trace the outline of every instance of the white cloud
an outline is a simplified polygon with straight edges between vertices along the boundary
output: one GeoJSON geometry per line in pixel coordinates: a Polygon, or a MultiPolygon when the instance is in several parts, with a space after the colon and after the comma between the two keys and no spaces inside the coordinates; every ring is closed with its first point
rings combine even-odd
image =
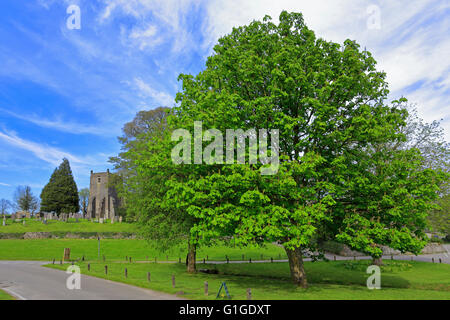
{"type": "Polygon", "coordinates": [[[50,146],[40,144],[22,139],[12,132],[0,132],[0,139],[12,146],[17,148],[22,149],[31,153],[36,157],[50,164],[55,165],[59,165],[63,158],[67,158],[71,162],[81,164],[87,164],[87,162],[69,153],[50,146]]]}
{"type": "Polygon", "coordinates": [[[98,19],[100,23],[105,23],[110,20],[114,19],[114,14],[121,15],[132,16],[139,23],[143,24],[140,29],[133,29],[130,33],[130,38],[134,39],[138,43],[138,47],[142,50],[146,48],[152,48],[160,44],[165,40],[170,40],[173,53],[179,53],[183,50],[189,50],[192,46],[193,40],[190,34],[186,30],[186,15],[192,8],[200,5],[203,1],[185,0],[167,0],[163,1],[153,0],[109,0],[98,19]],[[158,29],[154,26],[146,26],[146,20],[157,20],[158,25],[158,29]]]}
{"type": "MultiPolygon", "coordinates": [[[[13,154],[17,161],[22,160],[30,160],[34,157],[47,163],[49,169],[59,166],[63,158],[67,158],[70,162],[74,176],[82,179],[82,181],[86,180],[90,174],[90,170],[102,170],[107,166],[109,155],[102,153],[98,153],[85,156],[78,156],[66,151],[53,147],[20,138],[16,133],[4,130],[0,132],[0,140],[11,147],[2,146],[2,148],[13,154]],[[25,154],[21,154],[17,151],[10,152],[19,149],[25,151],[25,154]]],[[[8,169],[12,169],[14,166],[13,162],[8,164],[8,169]]]]}
{"type": "Polygon", "coordinates": [[[9,184],[0,182],[0,186],[10,187],[12,185],[9,184]]]}
{"type": "Polygon", "coordinates": [[[114,133],[100,125],[92,126],[86,125],[82,123],[77,123],[63,120],[59,118],[54,120],[45,119],[31,114],[21,115],[5,109],[0,108],[0,112],[7,114],[13,117],[36,125],[41,127],[53,129],[63,132],[75,134],[88,134],[106,136],[110,135],[114,135],[114,133]]]}
{"type": "Polygon", "coordinates": [[[399,1],[328,0],[318,1],[281,0],[275,2],[270,0],[213,0],[206,2],[208,16],[203,25],[205,40],[202,46],[210,50],[220,36],[230,33],[233,27],[249,24],[253,20],[261,20],[266,15],[270,15],[274,22],[278,22],[278,17],[282,10],[302,12],[307,26],[316,32],[317,36],[327,40],[341,43],[348,38],[355,40],[363,47],[371,51],[378,62],[378,69],[386,71],[392,98],[405,96],[418,105],[419,115],[428,121],[444,119],[442,123],[450,142],[450,19],[446,19],[442,14],[450,9],[450,3],[446,1],[421,0],[399,1]],[[367,28],[368,13],[367,8],[372,5],[376,5],[380,8],[381,29],[376,30],[367,28]],[[421,88],[411,89],[413,85],[422,82],[421,88]]]}
{"type": "Polygon", "coordinates": [[[171,107],[174,103],[174,98],[170,95],[167,93],[162,91],[158,91],[152,88],[149,84],[145,82],[140,78],[135,78],[134,80],[135,84],[140,91],[142,95],[152,98],[153,100],[161,105],[171,107]]]}

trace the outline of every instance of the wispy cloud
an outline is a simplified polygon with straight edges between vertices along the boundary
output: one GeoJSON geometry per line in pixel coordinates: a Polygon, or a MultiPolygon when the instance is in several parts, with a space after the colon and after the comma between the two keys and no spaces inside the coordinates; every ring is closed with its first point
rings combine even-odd
{"type": "Polygon", "coordinates": [[[141,78],[135,78],[134,81],[141,94],[144,96],[146,96],[151,98],[155,101],[161,105],[166,106],[172,106],[174,103],[174,98],[170,95],[167,93],[162,91],[158,91],[151,87],[148,83],[144,82],[141,78]]]}
{"type": "Polygon", "coordinates": [[[378,63],[378,69],[386,71],[392,99],[406,96],[412,103],[416,103],[421,117],[428,121],[444,119],[442,123],[450,142],[450,53],[450,2],[443,0],[371,1],[349,0],[345,1],[325,0],[319,2],[291,0],[280,0],[275,2],[270,0],[249,0],[245,1],[235,0],[211,0],[204,4],[208,13],[203,22],[204,36],[202,46],[209,49],[209,53],[219,37],[231,32],[232,28],[249,23],[253,20],[260,20],[268,13],[276,23],[281,10],[303,12],[306,23],[318,36],[328,40],[342,43],[347,38],[354,40],[373,53],[378,63]],[[371,5],[375,5],[380,9],[381,29],[368,29],[367,24],[369,15],[366,9],[371,5]]]}
{"type": "Polygon", "coordinates": [[[24,115],[18,114],[8,110],[0,108],[0,112],[21,120],[27,122],[32,123],[38,126],[51,129],[57,130],[63,132],[74,134],[88,134],[104,136],[109,136],[114,135],[114,133],[100,125],[92,126],[86,125],[82,123],[78,123],[69,121],[65,121],[60,119],[51,120],[39,117],[36,115],[30,114],[24,115]]]}
{"type": "Polygon", "coordinates": [[[0,132],[0,139],[14,147],[22,149],[31,153],[36,157],[46,162],[55,166],[60,165],[62,158],[67,158],[71,162],[81,164],[86,164],[86,161],[79,158],[69,153],[50,146],[44,145],[39,144],[34,142],[25,140],[19,137],[13,132],[0,132]]]}
{"type": "Polygon", "coordinates": [[[12,185],[9,184],[0,182],[0,186],[10,187],[12,185]]]}

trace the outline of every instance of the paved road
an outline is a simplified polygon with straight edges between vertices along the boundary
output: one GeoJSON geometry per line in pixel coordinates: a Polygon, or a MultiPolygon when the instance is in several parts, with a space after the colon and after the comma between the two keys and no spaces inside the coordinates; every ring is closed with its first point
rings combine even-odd
{"type": "Polygon", "coordinates": [[[88,276],[81,275],[81,290],[69,290],[66,286],[66,282],[69,275],[63,271],[41,267],[47,262],[23,261],[0,261],[0,288],[19,299],[24,300],[133,300],[174,300],[179,298],[175,296],[128,285],[88,276]]]}

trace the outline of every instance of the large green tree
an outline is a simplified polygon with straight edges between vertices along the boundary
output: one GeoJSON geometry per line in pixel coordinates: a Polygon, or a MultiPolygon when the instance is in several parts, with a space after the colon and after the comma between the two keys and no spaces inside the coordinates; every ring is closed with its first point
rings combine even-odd
{"type": "Polygon", "coordinates": [[[231,168],[221,165],[210,166],[201,171],[202,165],[188,182],[180,181],[170,196],[181,198],[177,201],[188,206],[187,210],[200,221],[193,229],[199,234],[199,238],[229,232],[242,244],[261,241],[278,241],[286,248],[294,284],[307,286],[302,257],[306,251],[316,249],[315,240],[324,223],[331,218],[331,207],[346,187],[342,182],[350,164],[347,154],[355,150],[362,150],[371,142],[383,142],[399,139],[398,130],[406,115],[400,108],[384,103],[389,92],[384,73],[376,70],[376,61],[367,50],[362,51],[357,43],[347,40],[342,45],[317,38],[312,30],[308,29],[301,14],[281,12],[279,25],[272,23],[270,17],[265,17],[263,22],[255,21],[249,25],[233,29],[232,33],[219,39],[212,56],[208,58],[205,69],[196,76],[180,75],[184,89],[176,96],[180,106],[175,110],[179,127],[192,131],[193,122],[202,120],[205,128],[215,128],[225,133],[227,129],[279,129],[279,145],[269,147],[269,154],[274,155],[279,148],[280,166],[276,175],[260,177],[260,164],[231,168]],[[221,194],[227,195],[226,189],[231,199],[217,198],[221,194]]]}
{"type": "Polygon", "coordinates": [[[158,240],[150,242],[157,245],[159,249],[166,249],[181,242],[188,242],[188,272],[195,272],[195,247],[190,244],[190,233],[193,218],[167,198],[166,194],[168,190],[167,183],[171,178],[178,176],[179,169],[171,160],[171,143],[170,139],[171,133],[167,120],[170,108],[160,107],[153,110],[139,112],[132,121],[126,124],[123,129],[123,135],[118,139],[122,146],[122,152],[116,157],[110,158],[118,174],[114,182],[116,189],[123,201],[127,216],[138,221],[142,235],[147,239],[158,240]]]}
{"type": "Polygon", "coordinates": [[[445,221],[445,211],[439,210],[436,204],[439,195],[445,194],[445,183],[448,179],[448,165],[449,149],[438,122],[428,124],[419,118],[414,107],[406,105],[407,100],[403,98],[394,102],[398,107],[404,106],[405,120],[398,128],[398,132],[402,134],[398,139],[383,141],[370,141],[365,147],[347,151],[346,156],[348,165],[343,173],[344,179],[341,185],[344,192],[340,194],[333,209],[332,228],[337,228],[332,232],[328,232],[328,236],[334,237],[337,233],[336,239],[357,250],[373,256],[375,264],[381,264],[382,246],[387,246],[403,252],[412,252],[418,254],[427,242],[427,238],[424,232],[429,228],[428,220],[436,224],[441,220],[438,215],[443,215],[445,221]]]}
{"type": "Polygon", "coordinates": [[[63,160],[59,167],[55,169],[49,181],[43,189],[40,196],[41,200],[41,211],[46,212],[54,212],[58,214],[63,213],[74,213],[79,212],[80,208],[79,203],[79,198],[77,186],[72,173],[68,159],[63,159],[63,160]]]}
{"type": "Polygon", "coordinates": [[[392,150],[376,146],[372,150],[358,156],[358,161],[352,169],[348,171],[345,194],[336,201],[333,220],[334,225],[340,227],[336,239],[348,245],[353,249],[363,252],[372,256],[375,264],[381,265],[382,245],[404,252],[419,254],[427,242],[425,231],[428,226],[427,219],[428,215],[436,206],[435,202],[438,197],[441,183],[447,177],[444,172],[422,167],[423,159],[418,149],[400,150],[392,150]]]}

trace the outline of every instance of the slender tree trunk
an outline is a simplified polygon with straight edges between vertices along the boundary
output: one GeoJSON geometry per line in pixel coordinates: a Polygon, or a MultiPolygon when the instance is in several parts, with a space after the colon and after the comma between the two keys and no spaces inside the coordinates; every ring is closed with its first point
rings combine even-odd
{"type": "Polygon", "coordinates": [[[381,266],[383,265],[382,258],[383,257],[373,257],[373,259],[372,264],[374,265],[381,266]]]}
{"type": "Polygon", "coordinates": [[[286,248],[285,248],[289,261],[289,263],[291,275],[292,280],[295,285],[305,288],[308,286],[307,281],[306,274],[304,269],[304,265],[303,261],[302,252],[300,248],[296,248],[295,250],[290,250],[286,248]]]}
{"type": "Polygon", "coordinates": [[[191,244],[189,240],[188,247],[187,268],[187,272],[190,273],[195,273],[196,271],[196,246],[191,244]]]}

